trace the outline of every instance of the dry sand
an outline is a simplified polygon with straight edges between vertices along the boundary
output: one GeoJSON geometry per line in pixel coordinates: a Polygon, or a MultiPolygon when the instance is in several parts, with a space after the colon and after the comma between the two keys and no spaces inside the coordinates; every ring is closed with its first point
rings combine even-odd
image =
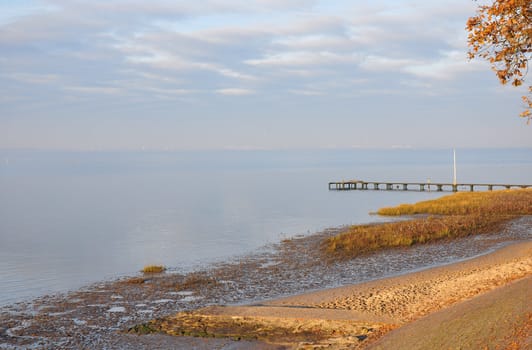
{"type": "Polygon", "coordinates": [[[316,348],[345,349],[362,348],[389,349],[474,349],[478,348],[501,349],[531,349],[531,327],[532,241],[506,247],[488,255],[449,265],[371,282],[321,291],[251,305],[225,307],[219,306],[209,307],[190,312],[185,312],[151,322],[148,327],[174,335],[191,335],[207,337],[229,337],[239,339],[255,339],[289,348],[311,349],[316,348]]]}
{"type": "Polygon", "coordinates": [[[532,323],[532,276],[524,278],[510,283],[506,286],[486,293],[436,312],[389,333],[369,348],[374,349],[418,350],[425,349],[527,349],[532,347],[531,331],[532,323]]]}

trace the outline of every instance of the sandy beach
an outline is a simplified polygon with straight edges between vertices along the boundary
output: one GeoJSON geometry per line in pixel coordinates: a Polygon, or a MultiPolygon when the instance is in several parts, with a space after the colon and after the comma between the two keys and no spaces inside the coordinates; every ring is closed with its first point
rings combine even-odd
{"type": "Polygon", "coordinates": [[[477,348],[500,349],[530,349],[532,304],[529,300],[532,293],[532,241],[506,247],[491,254],[446,266],[434,268],[401,276],[249,305],[228,307],[220,306],[209,307],[156,320],[149,325],[168,334],[257,339],[272,344],[300,349],[317,348],[345,349],[349,348],[392,349],[473,349],[477,348]]]}

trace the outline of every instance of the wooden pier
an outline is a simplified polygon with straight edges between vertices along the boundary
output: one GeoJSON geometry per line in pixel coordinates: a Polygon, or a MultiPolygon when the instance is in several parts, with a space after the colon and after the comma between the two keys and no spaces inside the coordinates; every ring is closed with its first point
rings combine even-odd
{"type": "Polygon", "coordinates": [[[451,183],[414,182],[399,182],[377,181],[347,180],[349,181],[329,182],[329,190],[337,190],[341,191],[346,190],[375,190],[398,191],[421,191],[450,192],[467,191],[486,190],[491,191],[495,189],[527,188],[532,187],[532,185],[518,184],[485,184],[459,183],[455,184],[451,183]]]}

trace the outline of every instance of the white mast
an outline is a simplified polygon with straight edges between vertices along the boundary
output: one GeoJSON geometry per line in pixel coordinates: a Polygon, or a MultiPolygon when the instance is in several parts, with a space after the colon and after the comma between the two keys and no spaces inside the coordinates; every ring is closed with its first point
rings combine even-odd
{"type": "Polygon", "coordinates": [[[454,147],[453,150],[453,184],[455,187],[457,183],[456,170],[456,153],[454,147]]]}

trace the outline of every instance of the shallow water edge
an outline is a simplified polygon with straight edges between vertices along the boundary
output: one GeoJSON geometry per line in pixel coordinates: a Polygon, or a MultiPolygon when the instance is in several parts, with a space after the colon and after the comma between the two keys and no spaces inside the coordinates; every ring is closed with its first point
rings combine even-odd
{"type": "MultiPolygon", "coordinates": [[[[500,232],[402,249],[384,251],[346,261],[329,261],[321,256],[319,246],[323,238],[339,233],[343,228],[330,229],[311,236],[288,240],[266,247],[255,254],[235,257],[232,261],[210,265],[189,274],[181,274],[171,271],[165,274],[132,276],[113,281],[98,283],[73,292],[43,297],[27,302],[10,305],[0,309],[0,348],[7,349],[16,348],[100,348],[104,347],[116,349],[151,348],[154,344],[120,332],[151,319],[178,312],[215,304],[227,305],[242,304],[344,285],[353,284],[447,264],[485,254],[512,243],[532,239],[532,215],[511,222],[500,232]]],[[[154,342],[163,341],[155,337],[154,342]]]]}

